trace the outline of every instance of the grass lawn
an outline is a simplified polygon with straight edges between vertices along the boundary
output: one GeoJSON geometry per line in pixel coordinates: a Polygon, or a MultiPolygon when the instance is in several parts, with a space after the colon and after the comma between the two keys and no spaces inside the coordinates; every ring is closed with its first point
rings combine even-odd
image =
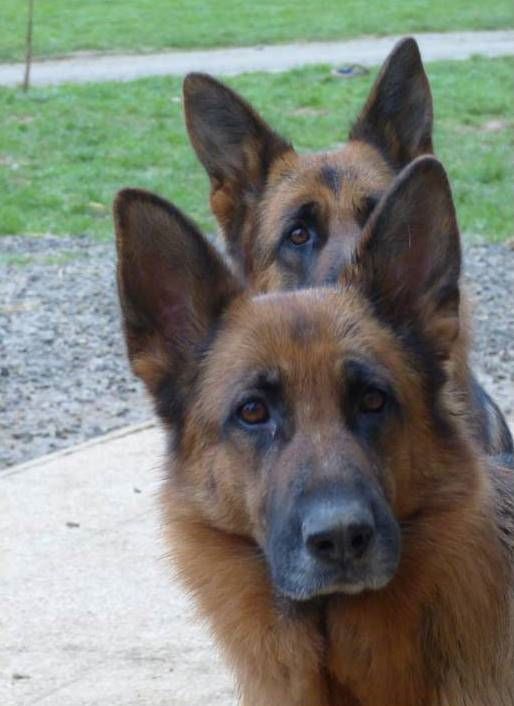
{"type": "MultiPolygon", "coordinates": [[[[112,237],[110,206],[115,191],[124,186],[139,186],[154,190],[173,200],[211,231],[215,227],[207,206],[208,182],[189,145],[182,117],[180,80],[157,78],[135,82],[34,89],[26,95],[16,89],[0,89],[0,114],[4,116],[4,127],[0,134],[0,233],[88,233],[101,237],[112,237]]],[[[514,125],[513,93],[514,59],[476,59],[466,62],[442,62],[428,65],[436,106],[436,146],[452,177],[462,229],[495,241],[514,235],[512,138],[514,125]]],[[[290,138],[300,150],[331,149],[345,139],[350,122],[354,119],[369,90],[373,75],[345,80],[332,77],[325,66],[279,74],[253,74],[235,78],[229,82],[251,100],[273,126],[290,138]]]]}
{"type": "MultiPolygon", "coordinates": [[[[511,0],[401,0],[370,4],[368,0],[326,0],[319,2],[302,3],[297,0],[180,0],[35,0],[34,45],[36,56],[60,55],[81,50],[127,50],[137,52],[169,48],[204,47],[286,42],[297,40],[324,40],[368,34],[406,33],[416,31],[444,31],[458,29],[490,29],[510,27],[514,25],[514,9],[511,0]]],[[[25,34],[27,0],[0,0],[0,61],[22,59],[25,34]]]]}

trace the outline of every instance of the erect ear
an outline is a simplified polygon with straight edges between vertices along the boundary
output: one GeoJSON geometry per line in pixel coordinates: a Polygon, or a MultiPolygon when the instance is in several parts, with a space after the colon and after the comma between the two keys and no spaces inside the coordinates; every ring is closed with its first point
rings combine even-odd
{"type": "Polygon", "coordinates": [[[422,62],[418,46],[414,38],[407,38],[398,42],[385,62],[362,111],[350,132],[350,139],[366,141],[376,146],[398,170],[418,156],[433,152],[432,138],[433,120],[432,98],[429,83],[422,62]]]}
{"type": "Polygon", "coordinates": [[[292,152],[291,145],[271,129],[246,101],[226,86],[208,75],[192,73],[186,77],[183,87],[186,124],[192,144],[211,181],[211,207],[221,226],[232,252],[237,255],[240,248],[239,240],[243,230],[242,226],[249,210],[262,192],[272,163],[287,152],[292,152]]]}
{"type": "Polygon", "coordinates": [[[449,182],[443,167],[434,157],[426,156],[417,159],[402,171],[381,201],[367,226],[358,260],[368,295],[380,316],[387,320],[399,331],[413,330],[421,333],[438,357],[446,359],[459,332],[459,282],[461,266],[460,237],[449,182]]]}
{"type": "Polygon", "coordinates": [[[172,402],[176,412],[182,397],[186,394],[196,374],[203,347],[227,305],[240,291],[240,286],[217,253],[184,215],[171,204],[152,194],[140,190],[126,189],[119,193],[114,203],[114,215],[116,231],[118,288],[129,358],[135,373],[142,378],[159,405],[159,397],[164,385],[168,388],[168,397],[173,397],[172,402]]]}

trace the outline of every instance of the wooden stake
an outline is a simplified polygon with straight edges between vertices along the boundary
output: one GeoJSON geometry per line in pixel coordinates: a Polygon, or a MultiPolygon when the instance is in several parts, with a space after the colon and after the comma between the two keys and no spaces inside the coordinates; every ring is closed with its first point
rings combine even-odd
{"type": "Polygon", "coordinates": [[[23,90],[27,92],[30,85],[30,74],[32,59],[32,38],[33,18],[34,0],[28,0],[28,20],[27,24],[26,47],[25,70],[23,84],[23,90]]]}

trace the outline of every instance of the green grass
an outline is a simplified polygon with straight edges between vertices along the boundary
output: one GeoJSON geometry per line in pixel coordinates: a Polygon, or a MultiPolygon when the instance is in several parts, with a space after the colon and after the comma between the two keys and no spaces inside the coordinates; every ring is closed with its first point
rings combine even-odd
{"type": "MultiPolygon", "coordinates": [[[[154,190],[173,200],[207,229],[214,230],[214,222],[208,210],[208,182],[189,145],[183,122],[179,80],[158,78],[136,82],[35,89],[26,94],[13,89],[0,89],[0,114],[4,116],[4,127],[0,134],[0,233],[87,233],[100,237],[112,237],[110,206],[115,191],[124,186],[138,186],[154,190]]],[[[436,149],[451,173],[462,230],[496,241],[514,235],[512,141],[514,122],[512,98],[514,59],[476,59],[466,62],[442,62],[427,66],[436,102],[436,149]]],[[[229,82],[253,102],[271,124],[292,140],[299,150],[332,149],[345,139],[350,122],[354,119],[370,88],[373,75],[345,80],[332,77],[326,66],[280,74],[253,74],[235,78],[229,82]]]]}
{"type": "MultiPolygon", "coordinates": [[[[36,56],[54,56],[81,50],[97,50],[102,51],[125,50],[137,52],[171,48],[204,47],[286,42],[297,40],[325,40],[368,34],[406,33],[416,31],[443,31],[459,29],[495,29],[514,25],[513,0],[398,0],[373,4],[366,0],[326,0],[322,3],[291,0],[162,0],[35,0],[34,45],[36,56]]],[[[26,0],[2,0],[0,4],[0,61],[22,59],[26,24],[26,0]]]]}

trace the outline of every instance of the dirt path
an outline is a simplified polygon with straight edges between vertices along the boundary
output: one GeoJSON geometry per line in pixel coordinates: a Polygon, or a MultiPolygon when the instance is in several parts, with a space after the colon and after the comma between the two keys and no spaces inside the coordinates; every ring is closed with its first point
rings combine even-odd
{"type": "MultiPolygon", "coordinates": [[[[195,51],[175,51],[142,55],[124,54],[102,55],[76,55],[61,59],[35,62],[32,72],[32,84],[40,86],[67,83],[105,82],[114,80],[127,81],[150,76],[169,75],[183,75],[190,71],[205,71],[219,75],[231,75],[255,71],[278,72],[305,65],[324,63],[332,64],[353,63],[370,66],[380,64],[400,36],[368,37],[338,42],[301,43],[282,45],[218,49],[195,51]]],[[[434,33],[416,34],[425,61],[450,59],[463,60],[477,54],[489,57],[514,55],[514,30],[499,31],[434,33]]],[[[23,64],[2,64],[0,68],[0,86],[16,86],[22,81],[23,64]]]]}

